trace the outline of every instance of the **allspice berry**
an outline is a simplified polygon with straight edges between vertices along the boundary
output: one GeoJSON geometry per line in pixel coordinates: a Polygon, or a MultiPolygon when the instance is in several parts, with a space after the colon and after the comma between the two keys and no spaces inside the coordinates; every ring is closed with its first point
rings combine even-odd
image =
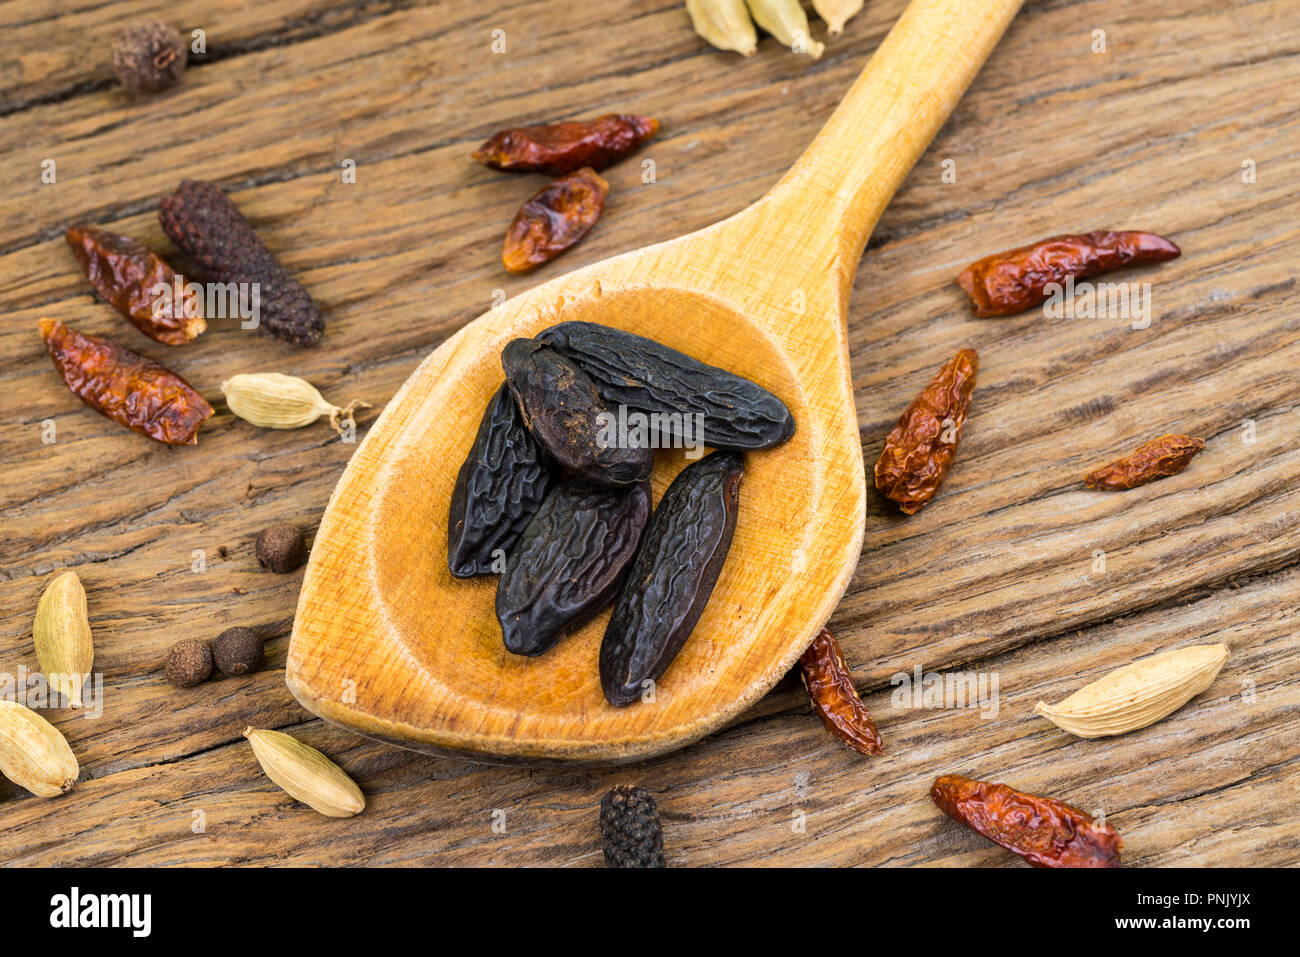
{"type": "Polygon", "coordinates": [[[213,642],[213,655],[217,668],[224,674],[231,676],[247,675],[260,669],[265,662],[262,639],[253,630],[246,627],[233,627],[222,632],[213,642]]]}
{"type": "Polygon", "coordinates": [[[155,92],[166,88],[177,80],[186,68],[188,52],[182,37],[176,29],[156,19],[146,19],[134,23],[121,33],[114,44],[112,55],[113,70],[120,82],[132,93],[155,92]]]}
{"type": "Polygon", "coordinates": [[[170,649],[165,669],[167,680],[177,687],[186,688],[196,686],[210,677],[213,669],[213,653],[209,642],[197,639],[187,639],[175,643],[170,649]]]}
{"type": "Polygon", "coordinates": [[[295,571],[303,562],[306,556],[306,548],[303,533],[299,528],[289,523],[276,523],[263,530],[258,536],[256,542],[256,553],[259,563],[273,572],[286,573],[295,571]]]}

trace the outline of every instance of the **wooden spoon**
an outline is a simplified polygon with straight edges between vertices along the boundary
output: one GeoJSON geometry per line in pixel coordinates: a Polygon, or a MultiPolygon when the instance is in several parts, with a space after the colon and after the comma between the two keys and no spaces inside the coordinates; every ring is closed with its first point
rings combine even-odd
{"type": "MultiPolygon", "coordinates": [[[[865,478],[848,358],[846,316],[853,275],[871,230],[903,179],[946,119],[1021,5],[1021,0],[913,0],[807,152],[767,196],[742,212],[703,230],[598,263],[549,281],[469,322],[425,360],[391,401],[353,456],[323,516],[302,587],[287,664],[287,684],[306,709],[365,735],[408,748],[499,762],[621,762],[663,753],[702,738],[759,699],[790,669],[841,599],[860,555],[865,519],[865,478]],[[504,379],[499,356],[507,343],[565,320],[587,320],[628,329],[755,380],[787,402],[798,424],[793,439],[774,449],[748,454],[735,538],[719,581],[698,626],[649,699],[618,709],[603,701],[596,657],[608,612],[536,659],[506,653],[494,614],[495,576],[462,582],[449,576],[446,558],[446,527],[451,489],[486,404],[504,379]]],[[[657,498],[685,462],[682,452],[660,452],[652,480],[657,498]]]]}

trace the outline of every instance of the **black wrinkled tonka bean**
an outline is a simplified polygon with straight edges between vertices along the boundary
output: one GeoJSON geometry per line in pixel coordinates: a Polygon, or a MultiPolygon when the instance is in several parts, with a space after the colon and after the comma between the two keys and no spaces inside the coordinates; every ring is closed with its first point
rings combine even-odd
{"type": "Polygon", "coordinates": [[[533,340],[515,339],[503,351],[502,362],[509,386],[517,401],[525,423],[544,450],[559,463],[575,475],[600,485],[627,485],[645,481],[653,467],[653,450],[647,446],[635,447],[605,440],[605,424],[618,416],[601,397],[594,383],[573,361],[533,340]]]}
{"type": "Polygon", "coordinates": [[[714,588],[734,533],[743,465],[740,454],[717,451],[685,468],[668,488],[653,515],[623,587],[617,599],[601,646],[599,662],[601,682],[607,701],[622,707],[639,699],[645,680],[658,680],[676,656],[694,628],[714,588]]]}
{"type": "Polygon", "coordinates": [[[459,471],[451,499],[448,524],[448,564],[452,574],[463,579],[493,572],[493,552],[510,550],[545,498],[552,484],[551,468],[523,422],[509,389],[504,384],[488,403],[474,443],[459,471]]]}
{"type": "Polygon", "coordinates": [[[617,592],[647,524],[651,507],[648,482],[626,488],[596,486],[573,478],[553,488],[511,552],[497,588],[496,609],[507,651],[532,657],[544,653],[569,632],[607,605],[617,592]]]}
{"type": "Polygon", "coordinates": [[[752,381],[704,363],[650,339],[594,323],[575,321],[552,326],[540,334],[537,340],[571,358],[592,378],[605,401],[647,414],[673,414],[668,433],[681,437],[681,416],[698,413],[704,416],[703,444],[720,449],[747,450],[766,448],[788,440],[796,428],[792,414],[781,400],[752,381]]]}

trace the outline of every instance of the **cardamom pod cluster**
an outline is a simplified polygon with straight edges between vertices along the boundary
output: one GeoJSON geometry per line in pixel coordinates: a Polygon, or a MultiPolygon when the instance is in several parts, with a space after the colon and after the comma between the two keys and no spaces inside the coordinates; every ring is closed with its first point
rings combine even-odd
{"type": "Polygon", "coordinates": [[[325,816],[343,818],[354,816],[364,810],[365,800],[359,788],[345,772],[318,750],[285,733],[272,730],[258,730],[248,727],[244,731],[262,768],[269,778],[290,795],[325,816]]]}
{"type": "MultiPolygon", "coordinates": [[[[709,43],[721,50],[734,51],[748,57],[755,52],[757,44],[756,24],[794,52],[818,59],[824,51],[824,45],[812,38],[808,19],[799,0],[686,0],[686,8],[696,32],[709,43]]],[[[838,36],[843,30],[845,23],[862,9],[865,0],[813,0],[814,9],[827,24],[831,36],[838,36]]]]}
{"type": "Polygon", "coordinates": [[[54,797],[66,792],[75,784],[79,775],[78,763],[64,736],[41,715],[15,702],[0,699],[0,774],[39,797],[54,797]]]}
{"type": "Polygon", "coordinates": [[[70,570],[56,577],[45,589],[39,601],[33,628],[35,649],[39,664],[51,688],[67,699],[70,707],[79,708],[83,706],[82,692],[86,674],[90,673],[94,658],[92,639],[88,618],[86,594],[77,574],[70,570]]]}
{"type": "Polygon", "coordinates": [[[281,429],[296,429],[312,424],[322,415],[328,415],[332,426],[341,435],[344,431],[341,423],[350,419],[357,408],[369,408],[370,404],[357,400],[344,407],[335,406],[324,399],[316,388],[303,379],[279,373],[237,374],[220,384],[229,409],[237,416],[259,427],[281,429]]]}
{"type": "Polygon", "coordinates": [[[1178,709],[1211,685],[1228,657],[1228,647],[1222,643],[1172,650],[1147,657],[1120,668],[1085,686],[1055,705],[1038,702],[1034,710],[1071,734],[1087,738],[1116,735],[1148,726],[1178,709]]]}

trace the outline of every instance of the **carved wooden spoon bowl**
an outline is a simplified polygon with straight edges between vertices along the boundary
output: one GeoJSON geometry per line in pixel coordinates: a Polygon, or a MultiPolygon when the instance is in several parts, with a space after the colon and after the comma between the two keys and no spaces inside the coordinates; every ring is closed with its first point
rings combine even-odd
{"type": "MultiPolygon", "coordinates": [[[[865,518],[865,478],[848,362],[846,312],[853,274],[872,227],[902,180],[939,129],[1019,8],[1020,0],[913,0],[808,151],[766,197],[714,226],[563,275],[506,302],[460,329],[421,364],[376,421],[339,482],[320,525],[300,597],[287,664],[287,685],[308,710],[363,734],[413,749],[491,761],[612,763],[643,758],[684,746],[723,724],[766,693],[795,662],[842,597],[859,557],[865,518]],[[539,658],[521,658],[505,652],[494,612],[495,578],[453,580],[446,563],[447,502],[487,401],[504,380],[499,357],[507,342],[567,320],[586,320],[630,330],[756,381],[786,402],[798,423],[794,438],[776,448],[747,454],[736,533],[715,592],[684,649],[658,682],[653,699],[615,709],[603,699],[596,664],[607,611],[539,658]]],[[[660,451],[652,478],[656,500],[685,462],[683,453],[660,451]]]]}

